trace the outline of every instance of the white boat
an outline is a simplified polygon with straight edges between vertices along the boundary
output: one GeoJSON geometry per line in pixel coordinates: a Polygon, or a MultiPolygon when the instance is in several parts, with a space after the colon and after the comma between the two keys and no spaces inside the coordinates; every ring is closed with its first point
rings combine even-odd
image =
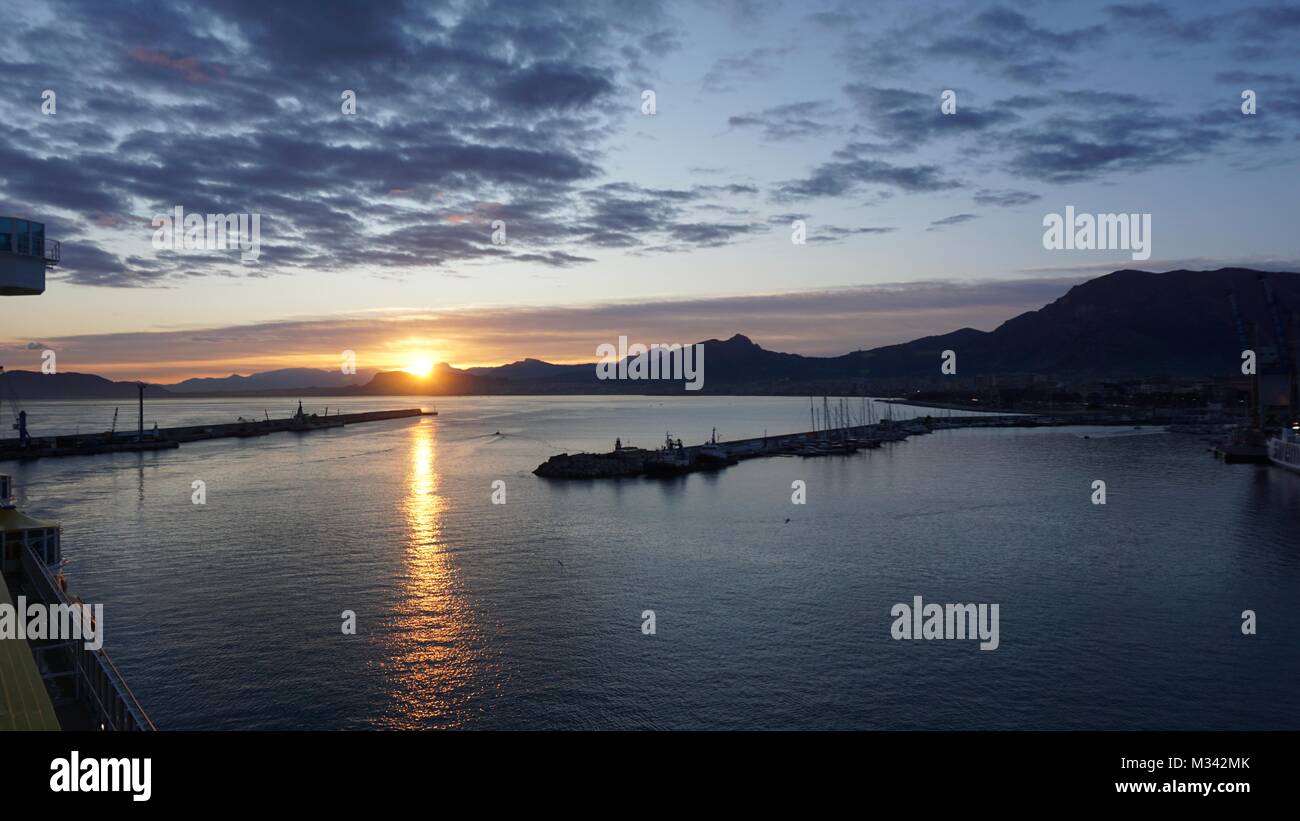
{"type": "Polygon", "coordinates": [[[714,428],[710,441],[696,449],[696,458],[703,464],[711,466],[718,466],[730,464],[736,461],[727,449],[718,443],[716,437],[716,428],[714,428]]]}
{"type": "Polygon", "coordinates": [[[1268,455],[1271,462],[1278,466],[1300,473],[1300,427],[1294,425],[1290,428],[1283,428],[1279,435],[1268,440],[1268,455]]]}

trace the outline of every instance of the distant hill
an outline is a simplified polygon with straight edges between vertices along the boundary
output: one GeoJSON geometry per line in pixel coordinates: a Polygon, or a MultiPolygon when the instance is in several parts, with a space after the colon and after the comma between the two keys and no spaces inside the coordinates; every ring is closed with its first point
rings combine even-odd
{"type": "MultiPolygon", "coordinates": [[[[834,376],[843,370],[842,357],[822,358],[767,351],[742,334],[736,334],[725,340],[712,339],[701,342],[705,349],[706,383],[715,376],[722,381],[736,381],[802,379],[834,376]]],[[[477,367],[460,372],[511,383],[518,387],[526,383],[538,388],[552,388],[584,386],[602,392],[625,392],[628,383],[598,380],[593,363],[566,365],[558,365],[531,359],[497,367],[477,367]]],[[[647,383],[641,382],[639,392],[646,390],[647,383]]],[[[671,389],[675,392],[682,390],[679,384],[671,389]]]]}
{"type": "Polygon", "coordinates": [[[246,376],[233,374],[227,377],[215,378],[194,378],[172,385],[166,385],[167,389],[176,393],[242,392],[310,388],[334,388],[366,384],[377,373],[377,369],[359,369],[356,374],[343,374],[340,369],[329,370],[305,368],[289,368],[250,374],[246,376]]]}
{"type": "MultiPolygon", "coordinates": [[[[51,374],[26,371],[5,371],[0,377],[0,402],[23,401],[94,399],[136,399],[138,395],[137,382],[114,382],[99,376],[72,372],[51,374]]],[[[171,396],[170,392],[156,385],[149,385],[146,389],[145,396],[158,398],[171,396]]]]}
{"type": "Polygon", "coordinates": [[[499,389],[504,380],[474,375],[451,367],[445,363],[439,363],[429,378],[422,378],[403,371],[379,372],[367,385],[347,392],[368,395],[456,395],[494,393],[505,393],[510,391],[499,389]]]}
{"type": "Polygon", "coordinates": [[[528,358],[500,366],[486,367],[472,367],[464,370],[465,373],[477,376],[488,376],[506,380],[567,378],[577,374],[579,370],[589,370],[591,365],[561,365],[549,363],[538,359],[528,358]]]}

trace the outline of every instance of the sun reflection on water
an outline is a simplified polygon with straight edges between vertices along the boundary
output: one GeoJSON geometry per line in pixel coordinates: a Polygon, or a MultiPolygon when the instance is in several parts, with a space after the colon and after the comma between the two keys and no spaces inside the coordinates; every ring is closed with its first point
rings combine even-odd
{"type": "Polygon", "coordinates": [[[445,538],[446,499],[439,490],[444,477],[437,471],[437,425],[427,419],[412,427],[405,495],[399,507],[404,520],[404,561],[400,572],[398,600],[390,620],[391,630],[386,664],[395,705],[382,723],[393,728],[463,725],[463,709],[473,693],[473,685],[480,667],[473,614],[460,589],[459,570],[445,538]]]}

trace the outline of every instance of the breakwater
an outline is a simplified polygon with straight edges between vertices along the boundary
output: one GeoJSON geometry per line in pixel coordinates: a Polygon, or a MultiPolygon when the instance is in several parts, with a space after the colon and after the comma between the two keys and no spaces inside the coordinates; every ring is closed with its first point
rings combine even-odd
{"type": "Polygon", "coordinates": [[[851,454],[860,450],[878,448],[885,442],[902,441],[910,436],[927,434],[935,430],[975,427],[1031,427],[1058,422],[1030,416],[988,416],[881,421],[874,424],[684,446],[669,442],[658,450],[619,446],[607,453],[557,454],[532,471],[536,476],[555,479],[598,479],[643,476],[670,476],[705,470],[715,470],[746,459],[765,457],[816,457],[851,454]]]}
{"type": "Polygon", "coordinates": [[[342,427],[348,425],[424,416],[437,416],[437,411],[425,412],[418,408],[410,408],[334,415],[298,414],[285,418],[254,420],[243,419],[230,423],[152,429],[144,432],[109,432],[46,437],[33,437],[24,444],[15,438],[0,440],[0,460],[28,460],[52,457],[93,455],[107,453],[164,450],[177,448],[183,443],[222,438],[250,438],[285,432],[305,433],[342,427]]]}

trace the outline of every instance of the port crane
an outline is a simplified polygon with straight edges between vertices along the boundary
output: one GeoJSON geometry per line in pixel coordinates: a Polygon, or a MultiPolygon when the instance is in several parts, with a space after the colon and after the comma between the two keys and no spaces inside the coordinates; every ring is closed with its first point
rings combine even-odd
{"type": "Polygon", "coordinates": [[[1256,278],[1263,295],[1265,314],[1261,323],[1247,323],[1243,321],[1241,308],[1236,292],[1230,286],[1225,294],[1238,340],[1244,350],[1254,350],[1256,354],[1256,367],[1250,378],[1249,425],[1244,441],[1253,446],[1262,447],[1265,431],[1286,425],[1297,420],[1300,399],[1297,395],[1297,353],[1287,327],[1283,324],[1274,286],[1265,275],[1259,274],[1256,278]],[[1269,330],[1261,333],[1260,324],[1266,324],[1269,330]]]}
{"type": "Polygon", "coordinates": [[[1297,418],[1297,369],[1295,359],[1290,348],[1290,342],[1281,321],[1275,292],[1271,284],[1262,273],[1258,278],[1263,290],[1272,327],[1279,368],[1288,376],[1287,405],[1291,421],[1297,418]]]}
{"type": "Polygon", "coordinates": [[[0,366],[0,380],[8,390],[7,391],[10,408],[13,414],[14,421],[10,428],[17,431],[20,445],[24,447],[30,442],[30,436],[27,430],[27,413],[20,408],[17,393],[17,388],[12,384],[13,380],[6,377],[4,366],[0,366]]]}
{"type": "MultiPolygon", "coordinates": [[[[1230,308],[1239,341],[1243,351],[1257,348],[1251,342],[1241,315],[1239,303],[1234,290],[1230,287],[1225,294],[1230,308]]],[[[1258,372],[1260,363],[1259,356],[1261,352],[1257,351],[1257,360],[1255,370],[1250,377],[1249,417],[1251,430],[1258,430],[1260,425],[1258,372]]]]}

